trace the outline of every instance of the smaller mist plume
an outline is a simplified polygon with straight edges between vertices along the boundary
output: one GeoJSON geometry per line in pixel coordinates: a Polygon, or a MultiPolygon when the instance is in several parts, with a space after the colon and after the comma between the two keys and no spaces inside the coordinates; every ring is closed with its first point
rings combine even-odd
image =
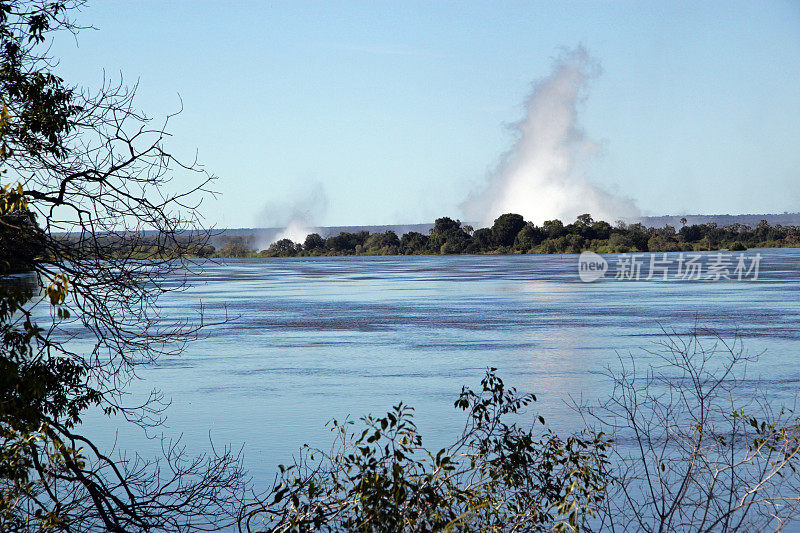
{"type": "Polygon", "coordinates": [[[578,123],[578,106],[584,100],[589,81],[599,75],[600,67],[582,46],[574,50],[565,52],[555,63],[552,73],[535,84],[526,104],[526,116],[514,126],[519,136],[513,148],[503,156],[501,163],[483,188],[472,193],[461,206],[467,218],[489,226],[498,215],[505,213],[517,213],[538,224],[546,220],[558,218],[566,222],[572,222],[578,214],[589,213],[595,218],[609,221],[637,215],[638,210],[632,200],[615,195],[589,181],[585,171],[587,164],[598,151],[598,145],[588,138],[578,123]]]}
{"type": "Polygon", "coordinates": [[[293,201],[269,203],[262,210],[257,221],[258,227],[279,228],[277,232],[266,232],[258,236],[258,249],[265,249],[272,243],[282,239],[289,239],[293,241],[302,243],[308,234],[314,232],[316,225],[324,216],[329,205],[327,196],[322,185],[318,183],[313,186],[309,193],[293,201]]]}

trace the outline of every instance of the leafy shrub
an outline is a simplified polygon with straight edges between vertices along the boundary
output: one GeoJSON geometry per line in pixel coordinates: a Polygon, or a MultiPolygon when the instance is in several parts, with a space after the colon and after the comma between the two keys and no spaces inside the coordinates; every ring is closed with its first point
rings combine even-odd
{"type": "MultiPolygon", "coordinates": [[[[413,419],[413,409],[400,403],[384,417],[362,417],[360,430],[351,421],[331,422],[336,439],[332,453],[305,448],[298,461],[288,468],[281,466],[279,479],[270,494],[245,512],[242,526],[248,530],[260,527],[272,532],[307,531],[358,531],[381,532],[430,531],[540,531],[581,529],[594,515],[606,492],[609,440],[602,434],[583,433],[563,439],[546,429],[535,432],[532,426],[522,427],[507,419],[520,419],[523,409],[537,399],[532,394],[520,395],[514,388],[506,388],[494,369],[489,369],[477,393],[464,387],[454,406],[468,413],[464,432],[452,445],[435,452],[424,447],[413,419]]],[[[535,420],[543,427],[546,421],[540,416],[535,420]]]]}

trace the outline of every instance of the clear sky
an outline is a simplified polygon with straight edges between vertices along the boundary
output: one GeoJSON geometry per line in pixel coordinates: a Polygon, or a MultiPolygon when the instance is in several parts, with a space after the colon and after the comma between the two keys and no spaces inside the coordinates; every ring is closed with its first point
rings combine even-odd
{"type": "Polygon", "coordinates": [[[578,119],[587,136],[603,147],[585,171],[595,184],[634,199],[644,214],[800,212],[800,2],[494,2],[305,2],[93,1],[77,19],[98,29],[56,41],[55,54],[63,58],[59,70],[67,80],[96,88],[104,72],[140,83],[138,105],[156,118],[179,107],[179,94],[185,111],[172,123],[170,149],[199,159],[219,178],[216,187],[223,195],[202,207],[209,222],[226,228],[276,224],[293,202],[311,207],[316,225],[356,225],[428,222],[441,215],[465,218],[458,205],[493,171],[516,138],[510,125],[524,117],[524,105],[534,82],[549,75],[559,51],[583,45],[603,69],[591,82],[578,119]]]}

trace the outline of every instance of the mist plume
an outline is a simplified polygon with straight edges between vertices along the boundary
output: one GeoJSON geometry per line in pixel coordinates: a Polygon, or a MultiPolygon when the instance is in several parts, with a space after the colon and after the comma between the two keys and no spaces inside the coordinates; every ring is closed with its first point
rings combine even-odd
{"type": "Polygon", "coordinates": [[[325,214],[327,210],[329,202],[323,186],[317,182],[308,193],[297,198],[279,202],[271,202],[264,207],[259,216],[257,222],[260,227],[274,228],[278,231],[268,231],[258,237],[258,243],[259,249],[267,248],[270,243],[286,238],[293,241],[302,243],[308,234],[314,232],[316,226],[325,214]]]}
{"type": "Polygon", "coordinates": [[[502,158],[498,167],[488,178],[485,187],[473,192],[461,206],[467,218],[489,226],[498,215],[505,213],[517,213],[538,224],[555,217],[569,223],[579,214],[590,213],[595,219],[614,220],[638,215],[638,210],[632,200],[618,196],[591,182],[586,174],[588,164],[599,151],[598,145],[588,138],[578,122],[578,107],[585,100],[589,82],[600,74],[600,66],[582,46],[563,53],[555,62],[552,73],[547,77],[534,83],[532,91],[526,102],[524,118],[513,126],[519,136],[514,145],[502,158]]]}

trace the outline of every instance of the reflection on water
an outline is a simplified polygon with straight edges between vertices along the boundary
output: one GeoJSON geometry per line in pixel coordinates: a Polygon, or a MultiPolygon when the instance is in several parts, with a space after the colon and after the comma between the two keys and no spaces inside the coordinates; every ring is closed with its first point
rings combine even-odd
{"type": "Polygon", "coordinates": [[[38,278],[35,272],[24,272],[14,274],[0,275],[0,293],[3,297],[15,302],[15,305],[30,309],[35,303],[31,301],[36,296],[40,296],[43,292],[39,283],[38,278]]]}
{"type": "MultiPolygon", "coordinates": [[[[638,358],[648,357],[640,350],[663,336],[663,328],[685,334],[698,325],[726,336],[739,335],[750,351],[766,351],[754,372],[769,381],[773,401],[783,401],[796,393],[800,375],[797,357],[800,344],[800,250],[762,250],[761,276],[757,282],[637,281],[625,282],[608,279],[588,284],[578,281],[576,256],[495,256],[310,258],[231,260],[224,264],[206,263],[193,288],[163,301],[169,315],[182,316],[203,306],[208,321],[230,320],[207,331],[208,337],[191,345],[184,357],[163,359],[143,375],[142,391],[161,386],[173,400],[167,430],[201,449],[207,444],[209,428],[217,441],[244,443],[248,465],[259,480],[270,480],[276,464],[287,461],[303,442],[325,445],[331,435],[322,427],[330,418],[384,411],[401,400],[416,407],[419,424],[430,446],[442,445],[461,427],[462,419],[451,405],[463,384],[477,385],[486,367],[495,366],[508,383],[540,397],[534,409],[558,430],[567,431],[579,425],[563,401],[569,396],[597,397],[606,394],[607,383],[596,373],[630,351],[638,358]]],[[[106,420],[93,420],[112,440],[116,427],[106,420]]]]}
{"type": "Polygon", "coordinates": [[[35,272],[22,272],[24,273],[19,273],[4,275],[0,276],[0,287],[4,290],[17,290],[26,291],[29,293],[37,293],[39,289],[38,279],[35,272]]]}

